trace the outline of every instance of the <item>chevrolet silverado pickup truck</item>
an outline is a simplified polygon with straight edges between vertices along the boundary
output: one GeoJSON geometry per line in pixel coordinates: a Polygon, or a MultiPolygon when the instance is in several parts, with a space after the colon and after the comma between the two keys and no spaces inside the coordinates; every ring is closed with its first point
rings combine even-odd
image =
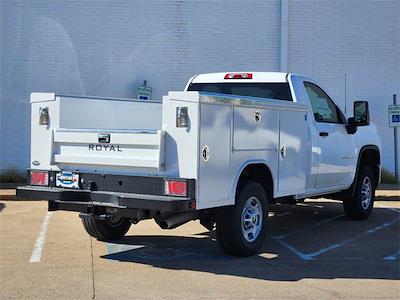
{"type": "Polygon", "coordinates": [[[162,229],[171,229],[197,218],[208,229],[215,229],[218,244],[226,254],[238,256],[249,256],[258,252],[265,238],[269,205],[282,201],[301,201],[308,197],[322,196],[342,200],[345,213],[350,219],[367,219],[374,205],[374,192],[380,180],[380,142],[376,128],[370,121],[367,101],[355,101],[352,117],[347,116],[315,80],[294,74],[257,72],[203,74],[192,77],[183,92],[169,92],[160,102],[59,95],[54,93],[31,93],[31,165],[28,171],[28,185],[17,189],[17,196],[48,200],[48,211],[66,210],[79,212],[84,227],[88,234],[102,241],[122,239],[131,226],[145,219],[154,219],[162,229]]]}

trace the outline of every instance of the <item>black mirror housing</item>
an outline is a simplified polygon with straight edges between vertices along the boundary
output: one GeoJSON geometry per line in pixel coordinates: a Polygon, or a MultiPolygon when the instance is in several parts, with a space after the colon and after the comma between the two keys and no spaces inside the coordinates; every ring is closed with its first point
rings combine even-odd
{"type": "Polygon", "coordinates": [[[362,126],[368,126],[370,123],[369,109],[368,102],[366,101],[355,101],[353,105],[353,117],[350,117],[347,122],[346,129],[348,133],[349,134],[353,134],[357,131],[357,127],[362,126]]]}
{"type": "Polygon", "coordinates": [[[355,101],[353,105],[353,113],[354,117],[349,119],[348,123],[354,126],[368,126],[370,123],[369,106],[367,101],[355,101]]]}

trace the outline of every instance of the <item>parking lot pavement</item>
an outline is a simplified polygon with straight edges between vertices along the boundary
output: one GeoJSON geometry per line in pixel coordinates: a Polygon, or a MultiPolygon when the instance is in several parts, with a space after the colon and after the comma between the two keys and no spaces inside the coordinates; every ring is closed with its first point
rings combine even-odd
{"type": "Polygon", "coordinates": [[[213,233],[209,233],[197,222],[191,222],[175,230],[163,231],[152,221],[144,221],[132,227],[124,239],[114,243],[105,243],[92,239],[84,232],[77,214],[68,212],[47,213],[47,202],[9,201],[0,201],[0,245],[1,299],[90,299],[95,291],[95,299],[152,299],[156,298],[177,299],[333,299],[341,298],[358,299],[400,299],[399,211],[400,203],[395,201],[377,202],[370,218],[365,221],[350,221],[343,216],[341,203],[324,199],[306,201],[300,205],[275,205],[270,208],[269,229],[268,237],[260,255],[248,258],[236,258],[225,256],[217,247],[213,233]],[[93,252],[93,273],[91,258],[93,252]]]}

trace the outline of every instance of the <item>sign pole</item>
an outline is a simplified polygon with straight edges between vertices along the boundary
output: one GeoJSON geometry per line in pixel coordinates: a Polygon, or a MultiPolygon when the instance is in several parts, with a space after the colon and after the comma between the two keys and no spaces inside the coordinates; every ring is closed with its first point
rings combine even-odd
{"type": "MultiPolygon", "coordinates": [[[[397,132],[397,127],[398,126],[394,127],[394,150],[395,168],[395,173],[396,181],[399,182],[399,176],[398,159],[398,149],[397,132]]],[[[397,103],[396,94],[393,94],[393,105],[397,105],[397,103]]]]}

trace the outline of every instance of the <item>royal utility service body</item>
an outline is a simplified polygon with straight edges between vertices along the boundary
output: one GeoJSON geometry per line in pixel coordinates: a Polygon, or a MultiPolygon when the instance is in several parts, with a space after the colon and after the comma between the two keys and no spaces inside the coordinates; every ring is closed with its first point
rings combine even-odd
{"type": "Polygon", "coordinates": [[[375,189],[380,179],[380,143],[375,125],[369,123],[368,102],[359,101],[354,103],[354,116],[349,119],[314,80],[299,75],[282,73],[247,72],[202,74],[191,78],[183,92],[170,92],[159,102],[57,95],[53,93],[31,93],[31,166],[28,171],[29,184],[16,190],[19,197],[45,199],[49,201],[49,211],[66,210],[79,212],[86,232],[101,240],[121,239],[132,225],[144,219],[154,218],[162,228],[174,228],[195,218],[210,230],[216,226],[218,244],[228,254],[243,256],[255,254],[264,241],[268,205],[284,200],[300,201],[305,198],[324,195],[343,201],[346,215],[354,219],[366,219],[372,210],[375,189]]]}

